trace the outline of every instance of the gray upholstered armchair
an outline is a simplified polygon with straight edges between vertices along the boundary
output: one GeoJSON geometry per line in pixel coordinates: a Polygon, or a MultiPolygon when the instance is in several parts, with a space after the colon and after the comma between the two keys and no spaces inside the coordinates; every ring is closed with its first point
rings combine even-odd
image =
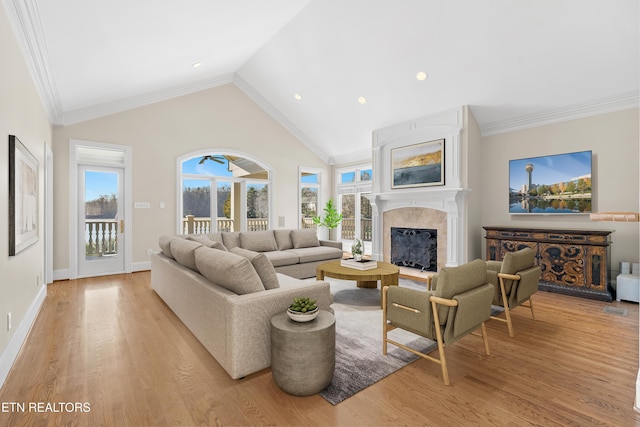
{"type": "Polygon", "coordinates": [[[541,268],[535,265],[535,254],[531,248],[525,248],[518,251],[505,253],[502,261],[487,261],[487,280],[494,285],[495,290],[493,304],[504,307],[505,318],[495,316],[491,318],[507,323],[510,336],[514,336],[512,321],[510,311],[520,305],[530,307],[532,319],[535,320],[534,311],[531,297],[538,289],[538,285],[541,275],[541,268]]]}
{"type": "Polygon", "coordinates": [[[491,317],[491,304],[494,292],[493,286],[486,281],[486,266],[484,261],[476,260],[458,267],[442,268],[438,275],[434,276],[431,291],[422,291],[394,286],[383,288],[383,354],[387,354],[387,342],[426,359],[433,361],[441,365],[444,383],[449,386],[449,379],[444,350],[444,345],[452,343],[481,327],[486,355],[490,354],[484,322],[491,317]],[[438,342],[439,359],[420,352],[388,338],[387,332],[394,328],[400,328],[438,342]]]}

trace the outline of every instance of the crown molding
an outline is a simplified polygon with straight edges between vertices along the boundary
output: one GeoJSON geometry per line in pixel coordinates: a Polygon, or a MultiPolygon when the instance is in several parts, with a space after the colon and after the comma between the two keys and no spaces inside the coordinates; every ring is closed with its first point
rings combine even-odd
{"type": "Polygon", "coordinates": [[[36,0],[3,0],[9,21],[12,27],[35,85],[49,117],[52,121],[62,113],[62,107],[51,69],[48,52],[36,0]]]}
{"type": "Polygon", "coordinates": [[[257,104],[277,121],[287,130],[307,147],[311,151],[322,160],[328,163],[330,159],[328,154],[316,143],[310,138],[256,90],[245,80],[241,76],[236,73],[233,77],[233,83],[257,104]]]}
{"type": "Polygon", "coordinates": [[[487,136],[510,132],[546,125],[582,118],[640,107],[640,92],[634,91],[610,97],[572,105],[567,107],[549,110],[545,112],[506,120],[493,122],[480,125],[480,130],[482,137],[487,136]]]}
{"type": "Polygon", "coordinates": [[[373,152],[371,148],[338,155],[332,157],[328,160],[330,165],[338,165],[359,162],[371,162],[373,157],[373,152]]]}
{"type": "Polygon", "coordinates": [[[54,120],[54,125],[61,126],[66,126],[136,108],[208,89],[233,82],[233,74],[229,73],[211,78],[146,93],[90,106],[63,113],[57,116],[54,120]]]}

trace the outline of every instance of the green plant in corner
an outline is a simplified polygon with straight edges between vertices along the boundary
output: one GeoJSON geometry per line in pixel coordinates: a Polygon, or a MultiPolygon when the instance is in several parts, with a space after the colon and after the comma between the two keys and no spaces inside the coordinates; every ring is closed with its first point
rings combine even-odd
{"type": "Polygon", "coordinates": [[[320,216],[320,215],[313,218],[314,225],[323,226],[329,228],[327,229],[332,229],[336,228],[343,218],[342,214],[339,214],[336,209],[332,199],[329,199],[326,204],[324,211],[324,217],[320,216]]]}

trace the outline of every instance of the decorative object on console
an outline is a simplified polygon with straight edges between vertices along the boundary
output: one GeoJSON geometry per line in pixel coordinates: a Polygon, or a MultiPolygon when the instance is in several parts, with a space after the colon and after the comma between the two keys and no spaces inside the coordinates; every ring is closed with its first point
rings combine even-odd
{"type": "Polygon", "coordinates": [[[612,230],[584,230],[502,227],[485,227],[486,233],[486,260],[502,261],[505,252],[514,252],[529,246],[534,250],[537,265],[542,268],[542,276],[538,287],[542,290],[607,301],[612,301],[610,281],[610,247],[612,230]]]}
{"type": "Polygon", "coordinates": [[[509,160],[509,214],[585,214],[592,212],[592,202],[593,198],[591,181],[592,177],[592,151],[586,151],[513,160],[509,160]]]}
{"type": "Polygon", "coordinates": [[[391,149],[391,188],[401,188],[444,185],[444,155],[445,139],[441,139],[402,147],[391,149]]]}
{"type": "Polygon", "coordinates": [[[14,256],[39,240],[38,231],[38,180],[39,162],[15,135],[9,135],[9,244],[9,256],[14,256]]]}
{"type": "Polygon", "coordinates": [[[590,221],[601,221],[624,222],[640,222],[640,213],[636,212],[600,212],[596,213],[590,213],[590,221]]]}

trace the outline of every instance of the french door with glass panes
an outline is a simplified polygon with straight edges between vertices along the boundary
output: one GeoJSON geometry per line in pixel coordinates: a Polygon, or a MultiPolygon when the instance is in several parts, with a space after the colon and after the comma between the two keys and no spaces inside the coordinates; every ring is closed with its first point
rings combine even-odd
{"type": "Polygon", "coordinates": [[[124,168],[78,165],[78,208],[78,276],[83,277],[123,273],[125,269],[125,262],[124,251],[125,247],[124,220],[124,168]]]}

